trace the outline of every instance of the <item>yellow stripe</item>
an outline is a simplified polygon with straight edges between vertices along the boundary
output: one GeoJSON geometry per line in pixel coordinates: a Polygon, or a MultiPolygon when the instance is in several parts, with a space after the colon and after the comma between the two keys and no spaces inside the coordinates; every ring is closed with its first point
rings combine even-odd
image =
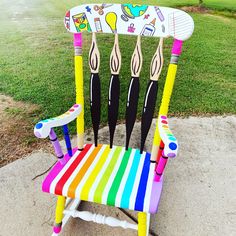
{"type": "MultiPolygon", "coordinates": [[[[101,203],[102,203],[102,198],[105,187],[106,189],[107,182],[108,182],[111,175],[114,170],[114,168],[116,164],[122,150],[122,149],[123,148],[118,146],[114,152],[111,160],[104,173],[97,187],[96,188],[95,192],[93,198],[94,196],[94,202],[101,203]]],[[[113,148],[115,148],[114,146],[113,148]]]]}
{"type": "Polygon", "coordinates": [[[90,190],[94,182],[94,181],[99,174],[106,160],[111,149],[110,148],[108,144],[107,146],[103,152],[98,162],[93,171],[90,175],[86,182],[85,183],[82,189],[80,197],[83,200],[88,200],[90,190]]]}
{"type": "Polygon", "coordinates": [[[84,104],[83,85],[83,60],[82,56],[76,56],[74,57],[75,73],[75,77],[76,95],[76,103],[81,105],[82,106],[82,110],[80,114],[77,118],[77,127],[78,143],[78,148],[83,148],[83,142],[84,126],[84,104]]]}
{"type": "MultiPolygon", "coordinates": [[[[175,64],[169,64],[168,71],[164,88],[163,95],[159,112],[159,115],[167,115],[169,106],[170,100],[172,93],[176,75],[177,69],[177,65],[175,64]]],[[[158,125],[156,125],[156,128],[154,136],[153,145],[159,146],[161,139],[159,134],[158,125]]]]}
{"type": "Polygon", "coordinates": [[[91,154],[90,154],[88,158],[81,168],[80,167],[79,171],[70,185],[68,189],[68,193],[67,193],[69,197],[74,198],[75,198],[75,194],[77,186],[78,186],[88,169],[96,157],[97,153],[98,153],[102,146],[100,143],[97,147],[95,147],[91,154]]]}

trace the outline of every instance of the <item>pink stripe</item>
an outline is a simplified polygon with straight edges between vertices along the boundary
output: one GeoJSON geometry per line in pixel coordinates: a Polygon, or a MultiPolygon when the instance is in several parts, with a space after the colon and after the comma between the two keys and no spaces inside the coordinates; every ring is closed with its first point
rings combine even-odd
{"type": "Polygon", "coordinates": [[[151,193],[150,204],[149,213],[154,214],[156,214],[158,210],[158,207],[161,195],[163,183],[163,178],[162,176],[159,182],[157,182],[153,181],[151,193]]]}
{"type": "MultiPolygon", "coordinates": [[[[53,167],[50,171],[49,173],[44,180],[42,186],[42,191],[45,192],[49,192],[50,190],[50,186],[55,177],[56,177],[63,168],[68,161],[69,161],[71,157],[67,153],[64,157],[64,158],[66,161],[64,165],[63,165],[58,161],[53,167]]],[[[72,157],[77,150],[77,147],[72,150],[72,157]]]]}
{"type": "Polygon", "coordinates": [[[162,155],[156,167],[156,171],[155,169],[156,172],[154,176],[154,181],[158,182],[158,180],[159,182],[162,175],[166,165],[168,159],[167,158],[163,158],[162,155]]]}
{"type": "Polygon", "coordinates": [[[179,55],[181,55],[182,51],[182,49],[183,41],[175,39],[174,40],[174,41],[172,49],[172,54],[179,55]]]}

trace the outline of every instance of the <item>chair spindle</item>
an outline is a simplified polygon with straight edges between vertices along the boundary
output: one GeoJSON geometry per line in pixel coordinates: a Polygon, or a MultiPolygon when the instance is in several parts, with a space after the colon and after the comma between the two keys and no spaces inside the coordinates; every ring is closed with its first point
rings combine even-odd
{"type": "Polygon", "coordinates": [[[63,125],[63,133],[67,149],[67,151],[70,157],[72,157],[72,150],[70,137],[69,132],[68,125],[63,125]]]}
{"type": "Polygon", "coordinates": [[[62,151],[61,147],[55,132],[53,128],[52,127],[49,134],[49,138],[54,148],[55,153],[61,164],[65,164],[64,155],[62,151]]]}
{"type": "Polygon", "coordinates": [[[143,58],[141,48],[141,36],[138,36],[136,46],[133,53],[131,61],[131,78],[129,86],[128,95],[126,106],[126,150],[129,150],[128,149],[130,138],[134,125],[136,119],[138,102],[139,96],[139,87],[140,89],[139,80],[140,74],[142,67],[143,62],[143,58]]]}
{"type": "Polygon", "coordinates": [[[77,118],[77,136],[78,150],[83,150],[84,142],[84,103],[83,84],[83,66],[82,47],[82,33],[75,33],[74,36],[74,44],[75,54],[74,58],[75,76],[76,98],[76,104],[80,104],[82,107],[81,113],[80,114],[77,118]]]}
{"type": "Polygon", "coordinates": [[[164,149],[164,144],[162,140],[161,140],[158,150],[158,152],[156,161],[157,165],[161,157],[162,153],[164,149]]]}
{"type": "Polygon", "coordinates": [[[92,41],[89,56],[89,64],[91,73],[90,82],[90,106],[92,122],[93,125],[94,137],[95,146],[97,146],[98,134],[99,126],[100,122],[101,108],[101,90],[99,74],[100,60],[100,54],[97,46],[96,35],[94,32],[92,35],[92,41]]]}
{"type": "Polygon", "coordinates": [[[157,95],[158,89],[158,80],[162,70],[163,64],[163,38],[160,38],[159,44],[157,49],[152,59],[151,65],[150,68],[150,80],[148,84],[144,101],[142,116],[141,123],[141,144],[140,151],[142,154],[144,147],[145,143],[152,121],[153,116],[155,109],[157,95]]]}
{"type": "MultiPolygon", "coordinates": [[[[175,39],[174,40],[172,48],[172,52],[170,62],[168,69],[166,80],[164,88],[162,100],[161,102],[159,114],[163,115],[167,115],[170,101],[174,85],[176,75],[179,56],[181,55],[182,51],[182,46],[183,42],[179,40],[175,39]]],[[[156,173],[160,173],[155,176],[155,181],[160,181],[161,175],[163,173],[167,160],[165,157],[166,160],[160,160],[163,159],[162,156],[159,161],[158,159],[157,150],[157,146],[162,142],[158,128],[158,124],[155,131],[153,144],[151,156],[151,160],[153,160],[157,159],[156,173]],[[164,161],[166,163],[163,165],[164,161]],[[162,170],[160,169],[163,168],[162,170]]]]}
{"type": "Polygon", "coordinates": [[[120,88],[119,74],[121,66],[121,55],[119,47],[118,36],[118,34],[115,34],[115,39],[113,49],[111,53],[110,60],[110,64],[111,76],[109,85],[108,106],[108,120],[110,136],[110,148],[112,148],[114,135],[115,130],[118,117],[119,104],[120,88]]]}

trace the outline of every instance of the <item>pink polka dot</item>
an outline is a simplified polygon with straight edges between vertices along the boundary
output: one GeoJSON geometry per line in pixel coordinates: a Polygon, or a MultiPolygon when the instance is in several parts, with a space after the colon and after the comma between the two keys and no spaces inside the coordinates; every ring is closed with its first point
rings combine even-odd
{"type": "Polygon", "coordinates": [[[80,106],[77,104],[76,103],[73,107],[77,108],[78,107],[80,106]]]}
{"type": "Polygon", "coordinates": [[[163,120],[162,119],[161,123],[166,124],[167,124],[167,121],[163,120]]]}
{"type": "Polygon", "coordinates": [[[167,117],[165,116],[161,116],[162,119],[167,119],[167,117]]]}
{"type": "Polygon", "coordinates": [[[74,110],[73,108],[68,111],[72,112],[74,111],[74,110]]]}

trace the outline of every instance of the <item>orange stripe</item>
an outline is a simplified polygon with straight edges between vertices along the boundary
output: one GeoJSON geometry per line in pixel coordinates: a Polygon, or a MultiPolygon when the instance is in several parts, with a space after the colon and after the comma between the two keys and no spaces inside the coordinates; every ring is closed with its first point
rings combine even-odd
{"type": "Polygon", "coordinates": [[[87,160],[81,168],[76,176],[70,185],[68,189],[68,197],[75,198],[75,192],[77,187],[85,174],[87,170],[88,169],[95,158],[100,149],[101,149],[102,145],[100,144],[95,148],[94,149],[90,155],[87,160]]]}

